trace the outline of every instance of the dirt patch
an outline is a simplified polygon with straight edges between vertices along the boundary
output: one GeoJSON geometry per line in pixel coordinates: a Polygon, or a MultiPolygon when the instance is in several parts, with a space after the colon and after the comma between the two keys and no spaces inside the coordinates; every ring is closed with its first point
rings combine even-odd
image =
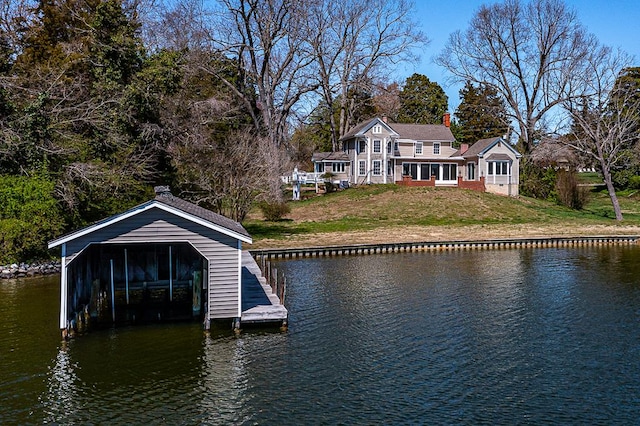
{"type": "Polygon", "coordinates": [[[319,233],[300,235],[290,235],[283,239],[266,239],[254,242],[248,249],[293,248],[331,246],[357,244],[374,244],[437,241],[458,241],[485,240],[513,238],[556,237],[604,236],[640,236],[640,226],[610,225],[597,225],[587,226],[568,223],[560,223],[551,225],[533,225],[529,224],[515,225],[480,225],[458,226],[398,226],[387,228],[378,228],[368,231],[352,231],[328,233],[319,233]]]}

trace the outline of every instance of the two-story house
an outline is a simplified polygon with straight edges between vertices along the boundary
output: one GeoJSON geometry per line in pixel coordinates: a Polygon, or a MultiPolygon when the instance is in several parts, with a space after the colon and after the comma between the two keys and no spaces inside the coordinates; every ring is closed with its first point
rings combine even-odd
{"type": "Polygon", "coordinates": [[[478,141],[470,147],[464,144],[457,149],[450,127],[449,114],[443,118],[443,125],[432,125],[389,123],[383,118],[375,118],[359,124],[346,133],[341,139],[343,151],[332,153],[314,153],[312,159],[316,172],[331,172],[335,181],[348,181],[351,185],[389,183],[414,186],[453,186],[514,196],[518,196],[519,154],[508,142],[499,137],[478,141]]]}

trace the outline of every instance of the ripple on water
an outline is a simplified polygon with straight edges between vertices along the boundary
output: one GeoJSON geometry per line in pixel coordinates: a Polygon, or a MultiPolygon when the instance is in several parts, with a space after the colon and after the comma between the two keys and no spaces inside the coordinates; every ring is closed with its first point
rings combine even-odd
{"type": "Polygon", "coordinates": [[[246,332],[237,337],[224,332],[215,338],[204,337],[200,324],[177,324],[107,330],[89,334],[62,346],[55,325],[57,318],[57,283],[32,290],[23,287],[6,290],[0,301],[0,316],[9,309],[20,320],[3,322],[10,337],[0,335],[2,371],[12,371],[0,384],[0,422],[37,423],[301,424],[403,424],[634,423],[640,416],[640,329],[637,318],[640,311],[640,250],[626,248],[556,249],[438,252],[281,261],[277,268],[288,274],[290,325],[288,333],[246,332]],[[38,333],[8,332],[16,327],[29,327],[25,318],[35,318],[34,323],[54,323],[49,338],[32,339],[38,333]],[[43,293],[50,303],[38,305],[39,313],[15,308],[43,293]],[[20,351],[21,356],[6,356],[9,345],[20,351]]]}

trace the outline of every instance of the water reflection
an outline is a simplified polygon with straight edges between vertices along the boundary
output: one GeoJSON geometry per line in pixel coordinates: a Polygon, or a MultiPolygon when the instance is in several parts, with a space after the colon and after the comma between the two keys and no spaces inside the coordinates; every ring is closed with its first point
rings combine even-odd
{"type": "Polygon", "coordinates": [[[217,423],[228,424],[236,424],[244,420],[243,410],[247,388],[246,356],[244,348],[244,339],[231,337],[224,342],[210,338],[204,338],[203,345],[202,364],[198,382],[201,398],[199,409],[202,415],[201,422],[209,424],[217,423]]]}
{"type": "Polygon", "coordinates": [[[79,395],[78,386],[78,378],[75,372],[76,367],[71,360],[66,342],[62,342],[54,363],[47,376],[47,389],[44,395],[40,397],[40,402],[43,408],[45,423],[56,423],[57,419],[68,417],[74,417],[78,406],[79,395]]]}

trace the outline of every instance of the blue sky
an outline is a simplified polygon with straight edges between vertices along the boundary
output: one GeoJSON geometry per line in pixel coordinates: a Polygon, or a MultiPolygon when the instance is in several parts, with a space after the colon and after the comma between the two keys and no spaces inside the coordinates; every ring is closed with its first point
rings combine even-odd
{"type": "MultiPolygon", "coordinates": [[[[417,20],[422,23],[422,30],[431,41],[421,56],[421,63],[398,71],[398,81],[402,82],[410,75],[415,72],[426,75],[430,80],[438,82],[445,90],[449,98],[449,106],[452,113],[459,103],[459,85],[449,87],[446,80],[449,75],[446,71],[433,63],[432,58],[442,50],[448,39],[449,34],[459,29],[464,31],[468,26],[469,21],[481,5],[494,3],[494,1],[468,0],[458,0],[454,2],[427,0],[414,0],[417,8],[417,20]]],[[[634,64],[640,65],[640,0],[564,0],[567,5],[575,9],[581,22],[587,27],[588,31],[596,35],[602,44],[620,48],[636,58],[634,64]]]]}

